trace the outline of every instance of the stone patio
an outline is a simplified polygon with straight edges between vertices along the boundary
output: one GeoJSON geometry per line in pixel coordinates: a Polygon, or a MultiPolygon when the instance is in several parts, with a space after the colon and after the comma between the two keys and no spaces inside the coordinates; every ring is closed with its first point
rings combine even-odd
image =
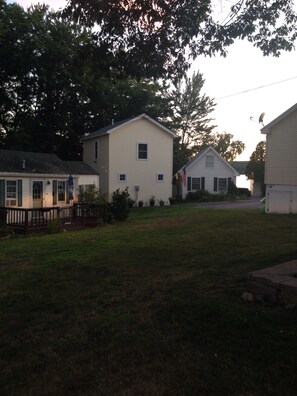
{"type": "Polygon", "coordinates": [[[260,301],[265,301],[280,304],[297,304],[297,260],[293,260],[282,264],[249,273],[249,277],[247,287],[247,291],[252,294],[255,300],[260,301]]]}

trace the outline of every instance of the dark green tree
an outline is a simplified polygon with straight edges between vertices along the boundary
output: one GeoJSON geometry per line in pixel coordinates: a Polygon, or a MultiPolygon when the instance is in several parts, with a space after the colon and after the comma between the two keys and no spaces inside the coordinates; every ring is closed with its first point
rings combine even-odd
{"type": "Polygon", "coordinates": [[[189,66],[190,60],[202,54],[209,55],[217,54],[226,55],[227,47],[237,39],[246,39],[261,49],[264,55],[272,54],[278,56],[281,50],[292,50],[296,36],[296,17],[293,0],[239,0],[231,6],[229,15],[221,22],[215,21],[213,17],[212,2],[208,0],[68,0],[63,16],[72,18],[77,22],[85,23],[89,26],[98,26],[97,34],[100,45],[109,48],[114,57],[111,64],[123,73],[140,77],[163,77],[168,76],[180,77],[189,66]]]}
{"type": "Polygon", "coordinates": [[[104,126],[112,122],[145,112],[154,117],[166,113],[166,100],[162,98],[159,83],[147,80],[139,81],[119,75],[118,71],[109,66],[109,50],[98,45],[97,38],[91,30],[77,25],[70,21],[62,21],[57,14],[49,11],[45,6],[32,7],[27,11],[15,4],[9,5],[0,0],[0,144],[3,148],[47,152],[54,152],[64,159],[78,159],[82,148],[79,139],[82,134],[104,126]]]}
{"type": "Polygon", "coordinates": [[[246,170],[246,176],[250,179],[251,179],[256,183],[260,183],[261,187],[262,195],[265,195],[265,185],[264,181],[265,171],[265,166],[266,146],[266,142],[264,141],[260,141],[257,145],[255,150],[250,157],[246,170]]]}

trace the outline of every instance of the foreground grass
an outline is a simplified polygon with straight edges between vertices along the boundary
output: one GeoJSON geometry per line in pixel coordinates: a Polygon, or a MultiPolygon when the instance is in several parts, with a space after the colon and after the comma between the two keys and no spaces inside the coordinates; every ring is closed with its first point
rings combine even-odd
{"type": "Polygon", "coordinates": [[[297,258],[297,216],[265,215],[256,210],[221,210],[177,208],[144,208],[134,210],[127,222],[86,231],[0,241],[0,365],[0,395],[121,395],[125,396],[160,395],[296,395],[297,383],[297,316],[295,307],[278,307],[244,303],[240,297],[245,288],[247,272],[297,258]]]}

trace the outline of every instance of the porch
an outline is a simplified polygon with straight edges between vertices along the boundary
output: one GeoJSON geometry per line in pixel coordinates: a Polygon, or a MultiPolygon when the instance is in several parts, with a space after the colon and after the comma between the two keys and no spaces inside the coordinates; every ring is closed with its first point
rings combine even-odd
{"type": "Polygon", "coordinates": [[[0,226],[4,226],[14,230],[14,232],[27,235],[26,234],[34,232],[48,232],[52,230],[61,229],[69,230],[74,229],[88,227],[92,227],[107,221],[107,205],[102,205],[81,203],[77,203],[69,207],[59,207],[33,208],[28,209],[18,208],[0,207],[0,226]]]}

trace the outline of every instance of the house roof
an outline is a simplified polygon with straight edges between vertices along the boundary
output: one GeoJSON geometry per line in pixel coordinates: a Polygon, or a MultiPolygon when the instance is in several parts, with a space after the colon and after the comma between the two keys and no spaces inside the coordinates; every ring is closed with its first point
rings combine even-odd
{"type": "Polygon", "coordinates": [[[0,150],[0,172],[2,173],[45,174],[67,174],[71,173],[76,174],[86,174],[88,168],[91,174],[97,174],[89,166],[81,161],[63,161],[54,154],[21,151],[5,150],[0,150]]]}
{"type": "Polygon", "coordinates": [[[297,110],[297,103],[294,105],[276,118],[262,128],[261,131],[262,134],[266,134],[270,132],[271,128],[277,124],[285,118],[292,113],[297,110]]]}
{"type": "Polygon", "coordinates": [[[242,175],[244,175],[246,171],[247,166],[249,161],[234,161],[232,162],[231,163],[232,167],[239,173],[242,175]]]}
{"type": "MultiPolygon", "coordinates": [[[[211,146],[208,146],[208,147],[201,151],[192,158],[191,159],[183,168],[189,169],[191,166],[210,151],[211,151],[221,159],[238,177],[240,175],[238,171],[229,163],[211,146]]],[[[176,172],[179,173],[179,172],[180,171],[176,172]]]]}
{"type": "Polygon", "coordinates": [[[89,134],[87,134],[81,137],[81,141],[83,141],[91,139],[95,137],[103,136],[109,134],[113,132],[122,126],[127,125],[130,123],[140,119],[145,119],[152,123],[156,125],[167,133],[168,133],[173,136],[171,137],[176,137],[176,135],[170,130],[146,114],[144,113],[134,117],[113,123],[105,127],[93,132],[89,134]]]}
{"type": "Polygon", "coordinates": [[[78,175],[98,175],[98,172],[97,172],[87,164],[85,162],[81,161],[64,161],[66,165],[67,165],[69,169],[71,174],[78,175]]]}

